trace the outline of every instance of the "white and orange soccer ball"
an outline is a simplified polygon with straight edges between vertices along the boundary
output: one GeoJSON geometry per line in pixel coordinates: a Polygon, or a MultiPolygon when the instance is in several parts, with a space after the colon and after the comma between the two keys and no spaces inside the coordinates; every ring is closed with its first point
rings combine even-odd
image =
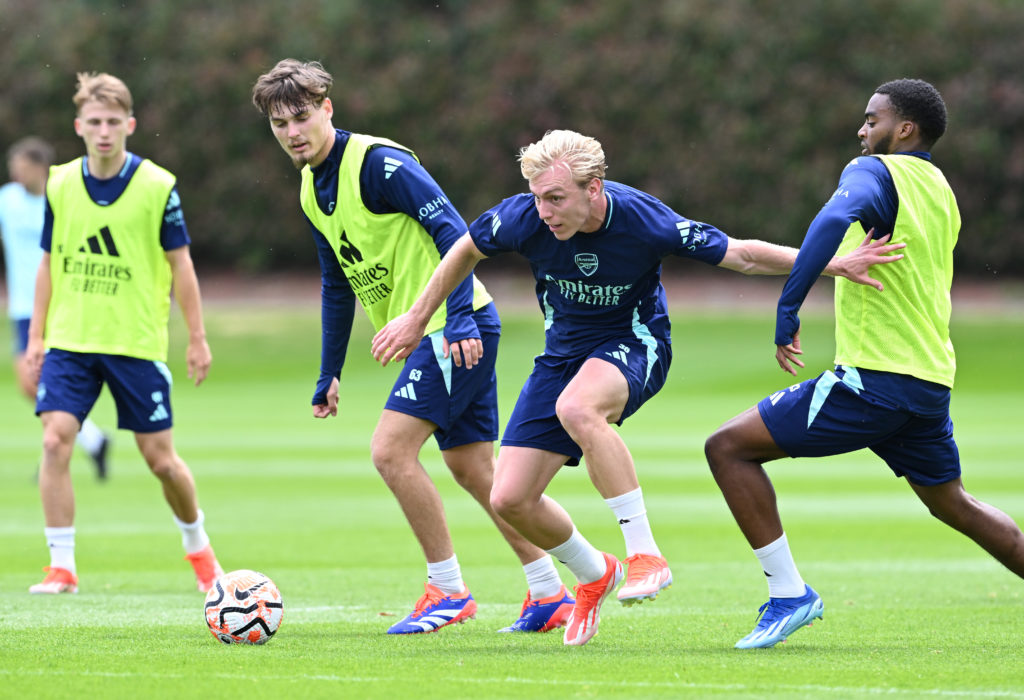
{"type": "Polygon", "coordinates": [[[283,601],[279,590],[270,578],[261,573],[250,570],[235,570],[219,577],[207,594],[205,602],[205,618],[211,634],[224,644],[265,644],[277,631],[283,618],[283,601]]]}

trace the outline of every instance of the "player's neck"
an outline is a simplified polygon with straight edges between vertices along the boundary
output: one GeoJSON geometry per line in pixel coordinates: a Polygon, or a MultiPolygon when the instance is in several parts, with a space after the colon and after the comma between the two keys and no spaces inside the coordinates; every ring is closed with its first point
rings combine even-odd
{"type": "Polygon", "coordinates": [[[602,190],[600,196],[591,209],[590,215],[580,229],[580,233],[592,233],[600,230],[604,224],[608,206],[607,203],[607,194],[602,190]]]}
{"type": "Polygon", "coordinates": [[[91,156],[87,157],[87,166],[90,175],[98,179],[106,180],[115,177],[123,168],[127,159],[127,152],[123,151],[118,154],[105,157],[91,156]]]}

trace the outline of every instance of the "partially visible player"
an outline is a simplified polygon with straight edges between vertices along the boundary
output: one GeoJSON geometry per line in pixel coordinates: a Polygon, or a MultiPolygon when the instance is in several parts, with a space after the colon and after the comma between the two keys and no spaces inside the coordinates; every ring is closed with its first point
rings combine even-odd
{"type": "Polygon", "coordinates": [[[947,127],[946,107],[937,89],[922,80],[902,79],[883,83],[870,98],[858,136],[864,154],[846,165],[834,194],[812,221],[778,303],[775,337],[777,362],[783,370],[796,376],[796,367],[802,368],[799,309],[821,270],[837,251],[849,250],[870,231],[907,245],[907,255],[900,264],[883,266],[878,273],[883,293],[837,280],[835,290],[836,347],[835,370],[778,391],[721,426],[706,442],[707,461],[726,501],[767,578],[769,598],[753,631],[736,643],[737,648],[769,648],[823,615],[822,597],[804,581],[796,567],[780,519],[774,489],[762,464],[785,457],[817,457],[868,449],[883,459],[896,476],[903,478],[936,518],[971,538],[1011,571],[1024,578],[1024,535],[1013,519],[965,492],[949,409],[956,364],[949,332],[954,250],[961,224],[956,199],[942,172],[933,164],[930,151],[947,127]]]}
{"type": "MultiPolygon", "coordinates": [[[[15,376],[21,393],[34,403],[36,396],[36,380],[25,357],[36,275],[43,253],[40,243],[45,211],[45,187],[49,168],[55,158],[52,145],[37,137],[26,137],[13,144],[8,150],[7,161],[10,182],[0,187],[0,238],[3,242],[8,298],[8,315],[12,323],[15,376]]],[[[109,437],[88,417],[83,423],[76,440],[92,460],[100,479],[106,479],[109,437]]]]}
{"type": "MultiPolygon", "coordinates": [[[[576,465],[583,457],[591,480],[620,524],[626,547],[627,580],[616,596],[624,606],[654,598],[672,582],[672,573],[654,538],[630,451],[611,424],[620,424],[664,386],[672,353],[666,298],[660,279],[662,259],[672,254],[748,273],[780,274],[790,270],[797,250],[754,240],[734,240],[715,227],[685,218],[653,196],[605,178],[605,156],[599,141],[572,131],[558,129],[520,151],[521,171],[532,193],[510,197],[480,216],[444,258],[414,306],[375,335],[371,350],[382,363],[406,357],[415,346],[425,322],[449,292],[485,257],[514,250],[529,259],[536,281],[537,299],[545,318],[546,342],[504,431],[491,499],[496,511],[531,541],[563,562],[577,578],[576,602],[564,635],[565,645],[583,645],[597,633],[601,605],[623,577],[622,564],[611,554],[600,552],[579,533],[566,511],[544,492],[562,465],[576,465]]],[[[858,249],[852,260],[876,259],[875,248],[858,249]]],[[[846,261],[836,261],[828,271],[856,275],[867,270],[846,271],[846,261]]]]}
{"type": "Polygon", "coordinates": [[[120,79],[105,73],[80,73],[73,101],[78,111],[73,126],[85,145],[86,155],[51,169],[46,189],[47,213],[42,236],[43,257],[39,267],[26,357],[34,371],[40,372],[36,411],[43,424],[43,453],[39,479],[51,563],[42,582],[30,587],[31,594],[77,593],[75,553],[74,496],[68,463],[76,434],[106,383],[117,406],[119,428],[132,431],[142,456],[160,484],[182,536],[186,557],[195,572],[198,588],[205,592],[223,572],[208,541],[191,471],[174,449],[170,395],[172,379],[165,362],[168,348],[168,324],[172,286],[190,335],[185,355],[189,374],[197,386],[206,378],[212,359],[205,333],[199,289],[174,175],[150,161],[127,151],[126,141],[136,128],[130,91],[120,79]]]}
{"type": "MultiPolygon", "coordinates": [[[[439,261],[465,230],[465,223],[444,192],[411,151],[386,139],[334,128],[333,105],[328,95],[334,79],[319,63],[285,59],[257,80],[253,90],[253,104],[267,117],[274,136],[302,175],[300,202],[319,254],[322,283],[322,353],[319,377],[312,401],[314,418],[336,416],[339,400],[339,378],[346,357],[356,298],[377,329],[411,305],[439,261]]],[[[428,583],[411,613],[388,629],[389,635],[430,632],[474,616],[477,606],[464,580],[450,535],[440,494],[418,457],[432,434],[452,475],[487,512],[522,564],[529,589],[518,620],[502,631],[517,632],[546,631],[564,625],[573,602],[549,555],[530,543],[494,513],[489,501],[494,467],[494,444],[498,429],[497,391],[494,365],[501,325],[490,296],[479,281],[471,277],[447,296],[415,342],[417,347],[389,394],[371,441],[371,460],[395,496],[426,558],[428,583]],[[473,370],[458,366],[464,353],[474,357],[486,346],[487,360],[473,370]]]]}

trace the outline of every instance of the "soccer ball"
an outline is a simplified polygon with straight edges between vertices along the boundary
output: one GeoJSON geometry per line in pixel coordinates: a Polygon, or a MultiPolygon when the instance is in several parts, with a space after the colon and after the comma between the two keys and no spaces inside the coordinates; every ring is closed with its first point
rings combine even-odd
{"type": "Polygon", "coordinates": [[[250,570],[235,570],[219,577],[207,594],[204,608],[207,625],[212,635],[224,644],[263,644],[278,631],[283,615],[283,602],[279,590],[270,578],[261,573],[250,570]]]}

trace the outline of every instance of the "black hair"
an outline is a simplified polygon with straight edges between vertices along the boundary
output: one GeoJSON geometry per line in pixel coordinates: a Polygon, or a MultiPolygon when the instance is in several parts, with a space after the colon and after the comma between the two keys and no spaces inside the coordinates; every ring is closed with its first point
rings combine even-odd
{"type": "Polygon", "coordinates": [[[903,119],[914,122],[919,128],[926,146],[930,148],[945,132],[947,124],[947,113],[945,104],[937,89],[928,82],[922,80],[905,78],[886,82],[876,88],[875,93],[887,96],[897,116],[903,119]]]}

